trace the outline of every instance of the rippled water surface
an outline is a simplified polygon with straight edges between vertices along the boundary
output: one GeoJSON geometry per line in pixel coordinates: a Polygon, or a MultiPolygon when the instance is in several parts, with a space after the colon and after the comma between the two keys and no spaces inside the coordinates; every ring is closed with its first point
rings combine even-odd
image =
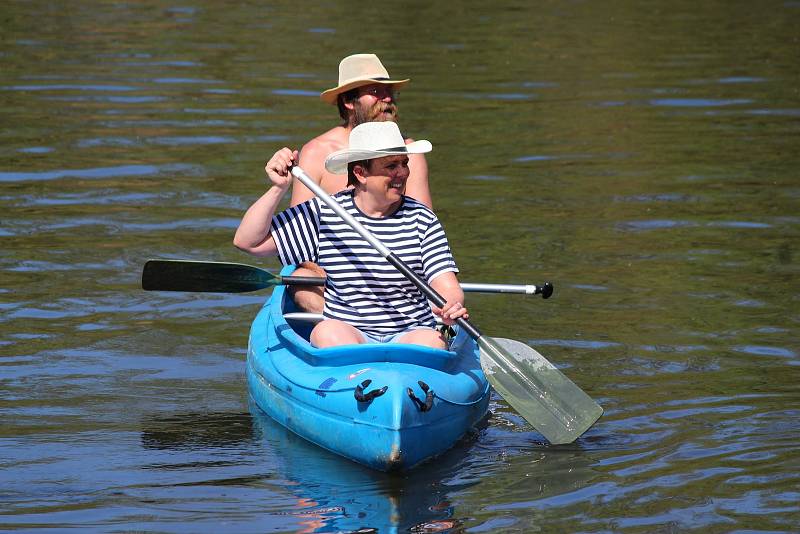
{"type": "Polygon", "coordinates": [[[6,530],[194,532],[347,532],[361,528],[403,532],[795,532],[800,530],[800,305],[798,251],[800,232],[800,3],[794,1],[742,2],[409,2],[393,6],[345,2],[56,2],[11,0],[0,7],[0,273],[0,527],[6,530]],[[496,396],[488,419],[452,451],[425,467],[397,477],[371,472],[320,450],[283,430],[248,404],[243,367],[249,323],[268,294],[146,293],[139,288],[142,265],[150,257],[249,262],[277,270],[275,261],[259,262],[232,249],[231,238],[242,212],[265,188],[262,164],[281,145],[297,146],[335,123],[336,111],[318,101],[317,93],[335,84],[337,62],[350,52],[378,52],[392,74],[413,79],[400,98],[401,124],[410,136],[434,143],[429,160],[434,205],[447,229],[465,282],[554,283],[557,293],[549,301],[516,295],[469,295],[473,319],[486,333],[526,341],[554,362],[607,410],[598,424],[571,446],[550,446],[496,396]]]}

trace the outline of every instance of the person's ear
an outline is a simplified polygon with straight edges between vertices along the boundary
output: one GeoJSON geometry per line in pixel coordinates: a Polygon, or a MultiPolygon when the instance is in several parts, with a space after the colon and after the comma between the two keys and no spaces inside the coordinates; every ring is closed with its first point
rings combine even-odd
{"type": "Polygon", "coordinates": [[[368,175],[368,172],[364,165],[360,164],[356,164],[353,168],[353,173],[358,181],[363,184],[365,183],[368,175]]]}

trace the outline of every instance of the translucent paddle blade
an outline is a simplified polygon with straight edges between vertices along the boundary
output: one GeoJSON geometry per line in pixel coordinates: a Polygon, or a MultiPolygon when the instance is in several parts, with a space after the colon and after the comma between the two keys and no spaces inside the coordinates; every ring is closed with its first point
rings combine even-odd
{"type": "Polygon", "coordinates": [[[537,351],[525,344],[515,340],[483,336],[478,340],[481,356],[481,365],[485,374],[496,391],[524,418],[552,444],[563,444],[573,442],[596,422],[604,410],[582,390],[537,351]]]}

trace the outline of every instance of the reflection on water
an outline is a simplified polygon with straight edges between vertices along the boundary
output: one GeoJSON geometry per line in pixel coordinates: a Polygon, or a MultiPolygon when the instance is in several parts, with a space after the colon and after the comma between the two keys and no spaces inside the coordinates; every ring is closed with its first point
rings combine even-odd
{"type": "MultiPolygon", "coordinates": [[[[383,532],[429,532],[462,527],[466,518],[459,515],[453,499],[481,483],[480,500],[497,504],[486,507],[490,518],[496,511],[519,508],[547,508],[570,499],[563,496],[585,486],[596,475],[591,468],[594,462],[581,446],[550,448],[537,445],[528,433],[519,436],[492,429],[485,423],[456,445],[452,451],[422,468],[401,475],[380,473],[341,458],[307,442],[276,423],[250,402],[249,413],[213,413],[179,414],[145,420],[142,424],[141,443],[147,449],[191,457],[202,450],[205,460],[181,464],[159,463],[146,469],[211,471],[247,463],[251,473],[229,478],[198,477],[195,481],[180,483],[182,487],[197,486],[269,488],[280,488],[294,503],[275,515],[293,517],[302,531],[352,531],[367,529],[383,532]],[[220,461],[215,451],[236,451],[243,458],[254,451],[259,451],[248,461],[220,461]],[[533,475],[536,479],[535,489],[528,482],[533,475]]],[[[495,425],[508,425],[496,420],[495,425]]]]}
{"type": "Polygon", "coordinates": [[[0,524],[9,528],[181,532],[348,531],[363,529],[425,532],[632,531],[800,531],[796,443],[800,437],[798,313],[798,185],[797,2],[772,2],[761,7],[727,2],[585,2],[432,4],[391,12],[393,32],[364,20],[386,20],[386,6],[349,2],[301,6],[285,2],[239,5],[198,0],[178,7],[159,1],[58,3],[6,2],[0,22],[0,101],[4,126],[0,148],[0,481],[0,524]],[[436,146],[429,160],[434,201],[466,281],[508,283],[555,282],[556,295],[547,301],[510,295],[470,295],[474,321],[490,335],[519,339],[538,349],[606,408],[601,421],[574,445],[551,447],[497,397],[486,424],[444,457],[400,477],[373,473],[311,446],[249,409],[243,372],[248,326],[266,294],[227,295],[145,293],[139,289],[142,264],[152,257],[248,262],[229,243],[242,212],[264,189],[263,162],[279,145],[296,145],[336,123],[336,111],[318,102],[317,92],[334,84],[336,61],[356,51],[376,51],[395,74],[413,78],[399,100],[403,130],[436,146]]]}
{"type": "Polygon", "coordinates": [[[422,524],[451,524],[452,512],[440,482],[458,468],[464,468],[470,443],[464,441],[442,459],[423,469],[415,470],[404,476],[393,476],[371,470],[319,449],[276,424],[252,404],[251,411],[256,431],[275,454],[276,470],[292,484],[291,491],[297,501],[297,507],[292,513],[306,517],[305,525],[315,527],[309,530],[355,531],[361,528],[372,528],[381,532],[405,532],[422,524]]]}
{"type": "MultiPolygon", "coordinates": [[[[182,414],[152,419],[144,422],[141,436],[142,446],[151,450],[192,455],[193,451],[204,450],[207,458],[215,455],[214,450],[238,451],[242,456],[257,451],[248,462],[252,473],[231,478],[186,482],[183,486],[240,486],[281,488],[282,499],[292,499],[286,509],[273,515],[291,518],[274,522],[296,521],[298,529],[310,532],[320,529],[349,532],[367,528],[382,532],[428,531],[443,526],[449,528],[458,524],[440,482],[459,470],[469,471],[469,454],[476,437],[464,438],[452,452],[426,468],[400,476],[377,472],[340,458],[300,438],[276,423],[250,402],[249,413],[212,413],[182,414]]],[[[216,469],[223,466],[218,460],[176,465],[161,464],[154,468],[182,470],[190,468],[200,471],[216,469]]],[[[447,491],[454,491],[476,484],[477,472],[474,476],[466,475],[466,480],[447,484],[447,491]]]]}
{"type": "Polygon", "coordinates": [[[142,446],[151,449],[162,449],[167,450],[184,448],[188,449],[209,447],[214,448],[232,448],[246,445],[254,439],[252,419],[249,414],[229,413],[199,413],[195,414],[174,414],[143,421],[141,437],[142,446]]]}

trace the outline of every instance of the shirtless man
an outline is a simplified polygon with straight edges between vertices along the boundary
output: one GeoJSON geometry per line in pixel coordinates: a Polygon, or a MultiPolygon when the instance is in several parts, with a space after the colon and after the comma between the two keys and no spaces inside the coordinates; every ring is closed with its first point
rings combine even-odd
{"type": "MultiPolygon", "coordinates": [[[[339,82],[337,86],[322,93],[321,98],[324,102],[337,106],[343,123],[308,141],[301,149],[298,164],[311,177],[329,193],[333,194],[347,187],[347,177],[330,173],[325,168],[324,162],[327,156],[336,151],[347,148],[350,133],[354,127],[364,122],[383,121],[396,121],[398,116],[395,91],[406,85],[409,79],[393,80],[375,54],[356,54],[344,58],[339,64],[339,82]]],[[[432,204],[428,183],[428,169],[424,154],[414,154],[409,156],[410,175],[407,181],[406,194],[430,208],[432,204]]],[[[290,289],[298,306],[305,311],[321,313],[324,305],[323,289],[319,287],[292,286],[290,289]]],[[[290,205],[294,206],[314,197],[313,193],[298,180],[294,178],[290,205]]],[[[294,274],[301,276],[325,276],[324,271],[314,263],[304,263],[294,274]]],[[[406,138],[406,145],[414,141],[406,138]]]]}

